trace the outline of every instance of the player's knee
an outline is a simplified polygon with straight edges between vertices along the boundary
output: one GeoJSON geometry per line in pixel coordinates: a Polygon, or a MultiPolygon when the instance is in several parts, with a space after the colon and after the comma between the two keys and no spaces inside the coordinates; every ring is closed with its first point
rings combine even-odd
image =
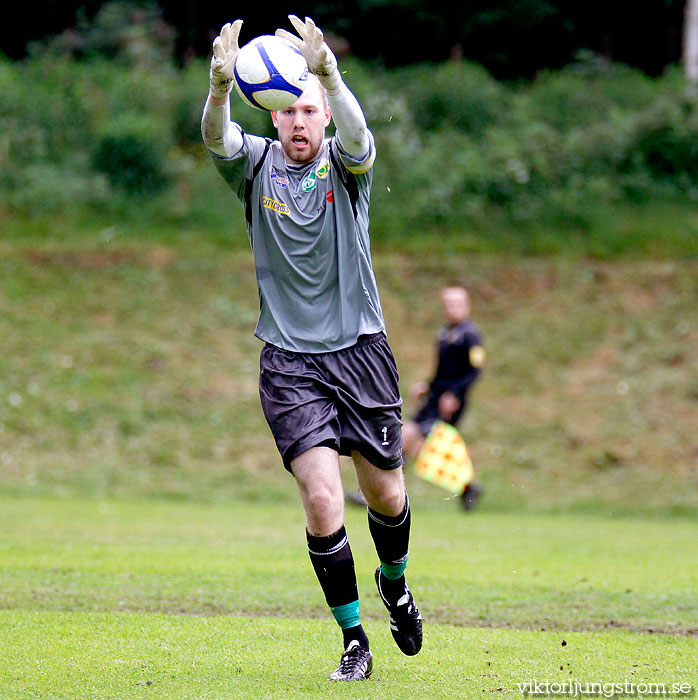
{"type": "Polygon", "coordinates": [[[343,492],[335,490],[330,484],[322,483],[311,484],[303,491],[303,502],[309,519],[318,522],[334,522],[341,513],[343,506],[343,492]]]}
{"type": "Polygon", "coordinates": [[[399,515],[403,511],[406,500],[406,495],[403,483],[401,479],[394,479],[383,482],[371,495],[372,499],[367,497],[370,507],[377,512],[391,517],[399,515]]]}

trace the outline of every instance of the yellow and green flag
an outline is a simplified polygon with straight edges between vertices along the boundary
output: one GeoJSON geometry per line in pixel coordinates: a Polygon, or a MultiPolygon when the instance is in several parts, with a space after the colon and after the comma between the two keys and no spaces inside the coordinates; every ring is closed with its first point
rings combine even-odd
{"type": "Polygon", "coordinates": [[[444,421],[437,421],[429,433],[415,463],[417,474],[425,480],[456,494],[462,493],[466,485],[472,481],[474,474],[472,462],[466,444],[457,429],[444,421]]]}

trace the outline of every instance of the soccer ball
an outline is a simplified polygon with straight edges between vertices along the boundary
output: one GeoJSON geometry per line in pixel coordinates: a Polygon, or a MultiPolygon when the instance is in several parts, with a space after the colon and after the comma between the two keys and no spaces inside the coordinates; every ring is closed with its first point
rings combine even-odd
{"type": "Polygon", "coordinates": [[[297,48],[285,39],[270,35],[263,35],[252,40],[241,48],[236,59],[234,70],[236,91],[247,104],[260,110],[273,111],[284,109],[292,104],[300,97],[306,86],[308,74],[308,69],[305,59],[297,48]]]}

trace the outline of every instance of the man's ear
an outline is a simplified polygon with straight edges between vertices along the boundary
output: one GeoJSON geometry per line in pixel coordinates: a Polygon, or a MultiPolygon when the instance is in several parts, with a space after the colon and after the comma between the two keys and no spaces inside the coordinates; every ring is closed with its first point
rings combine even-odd
{"type": "Polygon", "coordinates": [[[325,127],[329,126],[331,119],[332,115],[330,107],[328,106],[326,110],[325,117],[325,124],[324,122],[325,127]]]}
{"type": "Polygon", "coordinates": [[[276,128],[278,128],[277,112],[276,111],[272,111],[270,112],[273,125],[276,128]]]}

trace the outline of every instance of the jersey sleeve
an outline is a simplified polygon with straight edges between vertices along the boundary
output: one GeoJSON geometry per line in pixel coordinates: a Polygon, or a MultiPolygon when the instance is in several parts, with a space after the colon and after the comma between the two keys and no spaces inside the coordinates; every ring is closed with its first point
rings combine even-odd
{"type": "Polygon", "coordinates": [[[465,371],[463,375],[455,381],[453,391],[459,395],[464,395],[472,384],[476,381],[485,365],[486,355],[483,343],[479,332],[476,328],[472,327],[463,334],[461,343],[462,361],[465,371]]]}
{"type": "Polygon", "coordinates": [[[251,176],[254,166],[263,155],[268,141],[262,137],[243,133],[243,145],[238,153],[229,157],[221,156],[210,151],[210,154],[215,166],[225,181],[237,195],[241,199],[244,194],[244,184],[246,179],[251,176]]]}
{"type": "Polygon", "coordinates": [[[369,171],[373,166],[376,154],[375,141],[372,133],[368,131],[369,147],[367,152],[362,158],[358,159],[348,154],[344,151],[338,138],[332,139],[332,146],[335,150],[335,152],[343,166],[350,172],[355,175],[360,175],[369,171]]]}

